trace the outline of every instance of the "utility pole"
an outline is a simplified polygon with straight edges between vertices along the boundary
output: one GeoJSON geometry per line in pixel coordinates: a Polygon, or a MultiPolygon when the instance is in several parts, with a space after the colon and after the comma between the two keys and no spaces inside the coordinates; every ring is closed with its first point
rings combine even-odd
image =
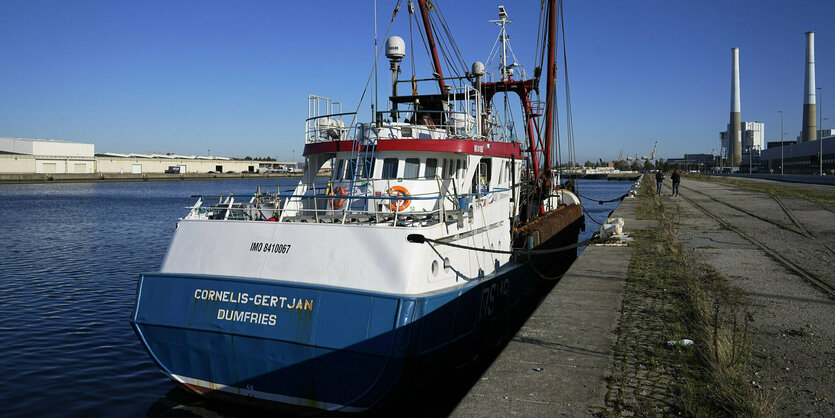
{"type": "Polygon", "coordinates": [[[784,143],[783,142],[784,138],[783,123],[783,111],[781,110],[778,112],[780,113],[781,123],[781,160],[780,171],[781,177],[784,173],[783,170],[783,160],[784,156],[783,151],[784,153],[783,147],[784,143]]]}
{"type": "Polygon", "coordinates": [[[820,142],[819,163],[819,175],[823,177],[823,138],[822,115],[822,88],[818,87],[818,101],[819,119],[818,128],[822,134],[817,138],[820,142]]]}

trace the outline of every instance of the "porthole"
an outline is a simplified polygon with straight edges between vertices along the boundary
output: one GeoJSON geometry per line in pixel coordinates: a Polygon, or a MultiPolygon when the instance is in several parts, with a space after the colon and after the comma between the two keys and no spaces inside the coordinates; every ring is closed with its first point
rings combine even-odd
{"type": "Polygon", "coordinates": [[[433,260],[431,266],[431,271],[433,276],[437,277],[439,269],[439,264],[437,260],[433,260]]]}

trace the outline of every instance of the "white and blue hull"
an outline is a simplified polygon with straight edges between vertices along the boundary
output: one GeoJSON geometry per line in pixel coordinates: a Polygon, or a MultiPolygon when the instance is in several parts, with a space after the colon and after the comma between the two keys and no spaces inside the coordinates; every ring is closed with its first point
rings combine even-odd
{"type": "MultiPolygon", "coordinates": [[[[133,328],[160,369],[170,378],[196,392],[210,396],[242,398],[299,407],[358,412],[374,407],[404,382],[412,382],[436,366],[463,364],[507,337],[519,309],[538,283],[526,257],[433,244],[408,242],[407,235],[417,234],[475,248],[510,250],[512,243],[507,212],[509,196],[504,196],[477,204],[463,222],[440,222],[427,226],[406,226],[297,222],[180,220],[160,272],[140,276],[133,328]]],[[[578,220],[558,238],[563,242],[576,242],[582,220],[578,220]]],[[[549,256],[547,263],[572,261],[575,250],[549,256]]],[[[534,244],[554,247],[555,241],[534,244]]]]}
{"type": "Polygon", "coordinates": [[[510,263],[491,275],[439,292],[405,296],[261,279],[177,274],[150,274],[141,276],[136,310],[132,321],[136,332],[161,370],[174,380],[202,394],[254,398],[264,401],[326,410],[361,411],[375,406],[403,381],[420,375],[442,359],[448,364],[465,362],[484,349],[500,341],[508,329],[509,314],[522,303],[533,289],[534,282],[525,265],[510,263]]]}

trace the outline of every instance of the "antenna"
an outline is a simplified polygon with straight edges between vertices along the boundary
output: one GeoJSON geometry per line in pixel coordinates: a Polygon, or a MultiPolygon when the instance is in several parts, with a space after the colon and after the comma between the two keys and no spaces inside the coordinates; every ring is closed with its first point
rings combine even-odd
{"type": "Polygon", "coordinates": [[[507,42],[510,40],[505,28],[513,19],[509,19],[503,5],[499,5],[499,20],[491,20],[490,22],[495,23],[501,27],[500,32],[500,38],[502,46],[501,53],[501,72],[502,76],[501,81],[507,81],[512,74],[513,70],[512,68],[515,64],[510,67],[507,66],[507,42]]]}
{"type": "MultiPolygon", "coordinates": [[[[400,68],[399,64],[405,55],[405,42],[400,36],[391,36],[386,42],[386,56],[390,61],[390,69],[392,73],[392,97],[397,97],[397,92],[398,75],[400,72],[400,68]]],[[[391,119],[396,122],[399,116],[397,102],[391,102],[391,119]]]]}

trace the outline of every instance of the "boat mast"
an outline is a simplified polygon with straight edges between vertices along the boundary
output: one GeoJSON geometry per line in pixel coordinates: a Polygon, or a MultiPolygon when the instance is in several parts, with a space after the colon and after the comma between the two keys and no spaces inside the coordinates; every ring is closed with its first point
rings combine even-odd
{"type": "Polygon", "coordinates": [[[529,94],[534,91],[538,91],[537,86],[539,82],[539,70],[535,71],[534,79],[511,80],[510,71],[507,67],[507,43],[509,39],[505,26],[511,22],[503,6],[499,6],[499,19],[489,21],[501,26],[500,39],[502,43],[501,58],[501,79],[496,82],[481,82],[480,93],[484,96],[484,103],[490,103],[494,95],[500,92],[507,94],[513,91],[518,95],[525,115],[525,122],[524,129],[529,142],[527,151],[530,156],[529,166],[533,172],[533,178],[538,180],[540,176],[539,159],[537,153],[540,135],[534,126],[534,119],[540,115],[534,113],[529,94]]]}
{"type": "Polygon", "coordinates": [[[440,63],[428,14],[426,0],[418,0],[418,3],[421,13],[425,31],[433,60],[435,75],[437,77],[441,95],[442,94],[447,93],[442,69],[440,63]]]}
{"type": "Polygon", "coordinates": [[[549,0],[548,9],[549,9],[548,22],[548,40],[547,44],[548,52],[547,62],[546,101],[545,140],[543,146],[544,162],[543,170],[547,179],[550,180],[552,176],[550,168],[552,164],[551,151],[554,111],[556,96],[555,86],[556,84],[557,66],[555,61],[556,37],[556,0],[549,0]]]}
{"type": "Polygon", "coordinates": [[[499,6],[500,11],[499,16],[499,20],[495,21],[500,27],[500,38],[502,46],[501,57],[501,81],[508,81],[509,77],[508,78],[507,58],[506,60],[507,52],[507,42],[508,38],[505,27],[509,23],[508,16],[503,7],[504,6],[499,6]]]}

